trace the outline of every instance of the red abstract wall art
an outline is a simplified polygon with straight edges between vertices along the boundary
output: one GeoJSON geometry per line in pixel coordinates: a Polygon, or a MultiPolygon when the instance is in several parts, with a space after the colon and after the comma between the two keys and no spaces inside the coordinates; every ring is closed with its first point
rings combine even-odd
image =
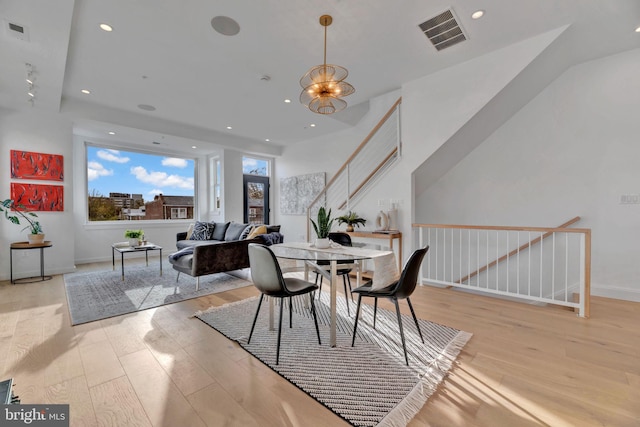
{"type": "Polygon", "coordinates": [[[27,209],[35,211],[64,211],[63,200],[63,191],[64,187],[60,185],[37,184],[15,183],[11,183],[11,199],[18,205],[24,205],[27,209]]]}
{"type": "Polygon", "coordinates": [[[61,155],[40,153],[16,150],[11,150],[10,156],[11,160],[11,178],[60,181],[63,181],[63,156],[61,155]]]}

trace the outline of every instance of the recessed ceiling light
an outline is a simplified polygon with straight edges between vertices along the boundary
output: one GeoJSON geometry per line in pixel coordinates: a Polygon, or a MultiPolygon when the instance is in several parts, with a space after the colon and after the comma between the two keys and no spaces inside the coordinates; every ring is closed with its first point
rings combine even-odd
{"type": "Polygon", "coordinates": [[[88,94],[92,93],[90,91],[86,89],[83,89],[80,91],[84,94],[88,94]]]}
{"type": "Polygon", "coordinates": [[[265,139],[265,142],[270,142],[270,139],[266,138],[268,139],[265,139]]]}
{"type": "Polygon", "coordinates": [[[194,145],[195,146],[190,147],[193,149],[196,149],[198,147],[194,145]]]}
{"type": "Polygon", "coordinates": [[[155,145],[160,145],[160,142],[155,141],[151,142],[155,145]]]}
{"type": "Polygon", "coordinates": [[[635,32],[640,33],[640,26],[636,28],[635,31],[635,32]]]}
{"type": "Polygon", "coordinates": [[[146,111],[155,111],[156,109],[157,108],[151,105],[143,104],[139,104],[138,107],[139,108],[146,111]]]}
{"type": "Polygon", "coordinates": [[[227,126],[226,129],[230,130],[234,129],[230,126],[227,126]]]}
{"type": "Polygon", "coordinates": [[[483,10],[480,10],[473,12],[471,16],[473,20],[474,19],[478,19],[481,18],[484,14],[485,12],[483,10]]]}
{"type": "Polygon", "coordinates": [[[291,100],[289,99],[285,99],[284,102],[287,103],[291,103],[291,100]]]}
{"type": "Polygon", "coordinates": [[[115,135],[115,132],[113,131],[109,131],[108,134],[111,135],[115,135]]]}
{"type": "Polygon", "coordinates": [[[316,125],[317,124],[312,124],[314,123],[310,124],[310,127],[315,127],[316,125]]]}
{"type": "Polygon", "coordinates": [[[33,85],[33,80],[30,78],[26,78],[26,82],[31,85],[33,85]]]}
{"type": "Polygon", "coordinates": [[[32,92],[28,92],[28,95],[31,97],[35,97],[35,94],[32,92]]]}
{"type": "Polygon", "coordinates": [[[105,23],[101,23],[99,26],[102,30],[106,32],[110,32],[113,31],[113,27],[105,23]]]}

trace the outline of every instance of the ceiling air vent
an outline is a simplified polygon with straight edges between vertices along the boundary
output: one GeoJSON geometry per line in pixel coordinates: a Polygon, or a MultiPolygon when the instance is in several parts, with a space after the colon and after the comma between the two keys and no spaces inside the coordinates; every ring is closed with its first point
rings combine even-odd
{"type": "Polygon", "coordinates": [[[456,20],[452,10],[448,10],[426,21],[419,25],[420,28],[438,51],[442,50],[449,47],[466,40],[467,38],[456,20]]]}
{"type": "Polygon", "coordinates": [[[21,40],[28,41],[29,39],[28,29],[24,26],[13,22],[5,21],[5,26],[7,34],[10,36],[21,40]]]}

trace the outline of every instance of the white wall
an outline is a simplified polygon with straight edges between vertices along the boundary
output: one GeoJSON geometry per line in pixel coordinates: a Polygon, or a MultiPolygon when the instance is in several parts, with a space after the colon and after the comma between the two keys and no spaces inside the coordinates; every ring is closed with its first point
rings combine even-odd
{"type": "MultiPolygon", "coordinates": [[[[72,123],[60,115],[44,112],[34,108],[21,112],[16,112],[0,109],[0,166],[0,199],[10,198],[10,182],[29,182],[39,184],[63,185],[64,189],[64,212],[36,212],[47,239],[53,242],[53,247],[44,250],[45,274],[63,273],[74,269],[74,242],[76,230],[73,218],[73,191],[74,183],[72,172],[73,159],[71,142],[72,136],[72,123]],[[15,180],[10,179],[10,150],[22,150],[53,154],[64,155],[64,182],[15,180]]],[[[21,231],[23,227],[15,225],[4,219],[0,219],[0,280],[8,280],[10,275],[9,248],[11,242],[27,240],[27,231],[21,231]]],[[[14,277],[24,277],[40,275],[39,250],[14,251],[14,277]]]]}
{"type": "Polygon", "coordinates": [[[640,265],[637,261],[636,237],[640,237],[640,205],[620,205],[621,194],[640,194],[640,146],[638,142],[640,102],[640,48],[572,67],[549,86],[454,168],[416,199],[416,222],[498,225],[556,226],[575,216],[581,216],[583,220],[574,226],[592,228],[592,294],[640,301],[640,265]]]}
{"type": "MultiPolygon", "coordinates": [[[[348,130],[312,139],[298,143],[285,149],[282,156],[276,159],[277,167],[272,186],[272,191],[275,202],[273,213],[275,223],[283,225],[281,231],[285,236],[285,241],[305,241],[307,237],[307,222],[306,215],[285,215],[280,212],[280,179],[289,177],[321,172],[325,172],[327,183],[400,96],[400,91],[396,90],[378,97],[370,101],[369,110],[356,126],[348,130]]],[[[375,219],[379,209],[375,203],[362,200],[352,208],[368,221],[365,227],[358,230],[373,230],[375,226],[375,219]]],[[[379,198],[389,198],[393,196],[393,191],[384,195],[378,194],[379,198]]],[[[332,217],[338,217],[342,212],[332,212],[332,217]]],[[[338,230],[337,223],[333,229],[338,230]]],[[[344,230],[345,226],[339,227],[344,230]]]]}

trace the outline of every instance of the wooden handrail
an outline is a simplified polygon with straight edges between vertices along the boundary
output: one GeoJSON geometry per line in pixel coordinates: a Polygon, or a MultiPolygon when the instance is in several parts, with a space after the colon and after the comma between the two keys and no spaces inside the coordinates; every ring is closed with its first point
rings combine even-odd
{"type": "Polygon", "coordinates": [[[469,225],[443,224],[427,224],[413,223],[411,227],[428,228],[446,228],[469,229],[473,229],[503,231],[521,231],[544,232],[557,232],[580,233],[590,232],[590,229],[584,228],[566,228],[558,227],[554,228],[538,227],[501,226],[491,226],[469,225]]]}
{"type": "MultiPolygon", "coordinates": [[[[567,227],[579,221],[581,217],[577,216],[554,229],[547,229],[543,228],[540,230],[550,230],[526,243],[484,266],[457,281],[456,283],[462,283],[479,274],[494,266],[508,258],[531,246],[536,244],[547,237],[551,235],[556,231],[563,232],[567,232],[566,227],[567,227]]],[[[506,230],[508,227],[481,227],[484,229],[506,230]]],[[[517,231],[531,231],[529,227],[517,228],[517,231]]],[[[571,229],[575,231],[582,229],[571,229]]],[[[468,226],[472,228],[476,226],[468,226]]],[[[511,226],[509,229],[513,229],[511,226]]]]}
{"type": "MultiPolygon", "coordinates": [[[[397,145],[373,170],[356,188],[354,191],[349,194],[349,199],[352,199],[366,184],[370,180],[398,151],[397,145]]],[[[347,202],[345,199],[340,205],[338,209],[341,210],[345,208],[347,202]]]]}

